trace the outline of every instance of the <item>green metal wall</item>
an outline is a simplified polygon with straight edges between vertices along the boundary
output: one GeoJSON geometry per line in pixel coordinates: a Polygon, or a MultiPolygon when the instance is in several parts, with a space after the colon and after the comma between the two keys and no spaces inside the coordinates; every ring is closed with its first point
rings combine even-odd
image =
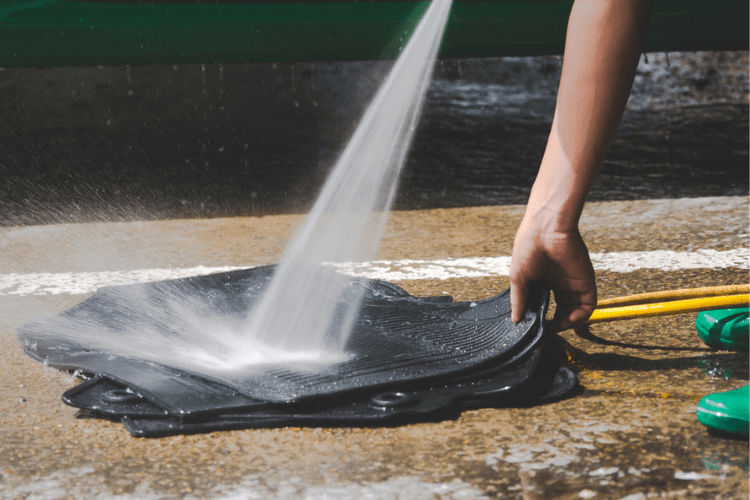
{"type": "MultiPolygon", "coordinates": [[[[0,66],[97,65],[221,62],[347,60],[395,58],[429,3],[416,1],[331,1],[267,2],[230,0],[211,3],[163,0],[159,1],[0,0],[0,66]]],[[[455,0],[440,55],[445,58],[557,54],[562,53],[568,14],[573,0],[531,0],[467,1],[455,0]]],[[[748,49],[748,0],[655,0],[645,51],[748,49]]]]}

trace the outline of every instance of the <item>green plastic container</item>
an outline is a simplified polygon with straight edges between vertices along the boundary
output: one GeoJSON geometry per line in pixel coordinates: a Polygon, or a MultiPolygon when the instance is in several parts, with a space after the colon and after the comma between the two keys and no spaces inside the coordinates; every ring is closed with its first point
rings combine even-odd
{"type": "Polygon", "coordinates": [[[744,436],[748,436],[750,423],[750,385],[739,389],[709,395],[702,398],[697,409],[697,417],[698,421],[710,428],[722,432],[744,436]]]}
{"type": "Polygon", "coordinates": [[[695,321],[697,333],[705,343],[714,348],[737,351],[749,351],[750,325],[750,308],[735,308],[700,312],[695,321]]]}

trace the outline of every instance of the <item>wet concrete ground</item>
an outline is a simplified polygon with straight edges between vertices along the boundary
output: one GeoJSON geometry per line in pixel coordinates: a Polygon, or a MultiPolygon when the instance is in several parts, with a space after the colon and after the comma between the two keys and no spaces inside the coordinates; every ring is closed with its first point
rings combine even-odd
{"type": "MultiPolygon", "coordinates": [[[[15,272],[32,279],[31,273],[67,273],[203,266],[247,266],[274,263],[299,216],[276,215],[267,217],[108,223],[0,228],[0,394],[0,498],[15,499],[112,498],[123,499],[368,498],[376,499],[585,498],[610,499],[675,498],[748,498],[748,441],[712,435],[695,418],[696,403],[704,394],[736,388],[748,383],[748,354],[717,351],[705,346],[694,332],[693,315],[604,324],[550,338],[551,350],[577,372],[584,391],[569,399],[540,407],[467,411],[455,420],[381,428],[286,428],[236,431],[155,439],[133,439],[120,424],[83,414],[61,403],[60,394],[77,383],[70,374],[47,368],[25,356],[15,336],[16,328],[39,316],[54,314],[80,302],[89,295],[2,286],[2,280],[15,272]]],[[[748,248],[747,196],[696,199],[599,202],[588,204],[581,227],[591,252],[728,250],[748,248]]],[[[395,212],[379,255],[383,259],[435,259],[507,255],[524,207],[513,205],[395,212]]],[[[747,266],[668,271],[644,265],[630,272],[599,271],[597,277],[602,298],[646,291],[748,282],[747,266]]],[[[507,275],[474,278],[432,279],[397,282],[414,295],[452,294],[457,301],[490,297],[508,286],[507,275]]]]}
{"type": "MultiPolygon", "coordinates": [[[[310,205],[329,166],[389,63],[360,62],[335,64],[197,65],[81,68],[0,69],[0,159],[0,365],[0,499],[110,498],[128,499],[333,498],[413,499],[540,498],[748,498],[748,442],[711,435],[694,419],[700,396],[742,386],[748,381],[748,354],[715,351],[702,344],[694,331],[692,315],[598,325],[550,339],[550,349],[577,372],[584,392],[568,400],[536,408],[471,410],[455,420],[390,428],[290,428],[238,431],[150,440],[132,438],[121,425],[82,414],[60,402],[60,394],[77,383],[70,374],[47,368],[23,355],[15,329],[37,317],[55,314],[84,300],[91,292],[85,273],[121,275],[127,271],[261,265],[275,262],[299,217],[310,205]]],[[[625,117],[592,193],[593,200],[639,200],[589,204],[582,225],[591,252],[748,250],[748,93],[747,52],[732,53],[652,54],[641,63],[625,117]]],[[[513,237],[527,196],[552,119],[560,60],[554,57],[440,62],[402,184],[380,256],[386,260],[509,256],[513,237]]],[[[648,291],[749,281],[745,265],[699,266],[673,271],[638,264],[628,272],[597,271],[601,298],[648,291]]],[[[414,295],[450,294],[457,300],[486,299],[509,285],[503,273],[481,277],[396,281],[414,295]]]]}

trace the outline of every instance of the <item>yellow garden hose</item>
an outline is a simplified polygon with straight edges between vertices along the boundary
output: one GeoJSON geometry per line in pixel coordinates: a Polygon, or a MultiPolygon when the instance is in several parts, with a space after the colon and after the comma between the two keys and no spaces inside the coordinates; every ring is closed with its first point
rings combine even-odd
{"type": "Polygon", "coordinates": [[[734,285],[648,293],[603,300],[597,304],[597,308],[589,318],[588,323],[595,323],[618,320],[651,317],[737,307],[747,307],[750,303],[750,285],[734,285]]]}
{"type": "Polygon", "coordinates": [[[687,299],[746,294],[750,293],[750,284],[743,285],[733,285],[673,290],[647,293],[632,295],[609,299],[602,300],[598,302],[597,307],[615,307],[635,304],[652,303],[659,301],[672,301],[682,299],[687,299]]]}

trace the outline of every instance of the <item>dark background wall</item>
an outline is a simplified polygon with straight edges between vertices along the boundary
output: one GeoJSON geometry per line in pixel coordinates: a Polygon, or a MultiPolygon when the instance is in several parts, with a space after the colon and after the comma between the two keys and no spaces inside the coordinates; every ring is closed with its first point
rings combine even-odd
{"type": "MultiPolygon", "coordinates": [[[[208,217],[303,212],[311,206],[327,172],[392,62],[340,62],[328,63],[29,68],[0,70],[0,225],[187,217],[208,217]]],[[[401,183],[395,209],[407,209],[524,203],[542,155],[553,113],[561,63],[559,57],[439,60],[418,132],[401,183]]],[[[748,52],[650,54],[641,63],[628,110],[590,197],[595,200],[735,195],[748,194],[748,52]]]]}

